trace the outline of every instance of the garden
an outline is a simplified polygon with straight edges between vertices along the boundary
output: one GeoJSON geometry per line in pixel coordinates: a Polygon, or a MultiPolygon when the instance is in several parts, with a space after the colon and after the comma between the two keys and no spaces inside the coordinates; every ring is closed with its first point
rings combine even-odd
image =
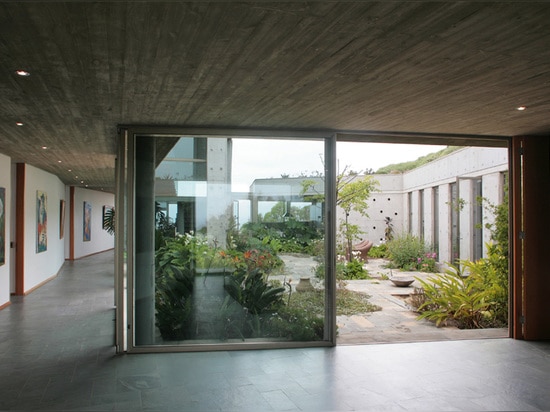
{"type": "MultiPolygon", "coordinates": [[[[156,325],[163,341],[204,340],[228,341],[256,339],[290,341],[324,340],[325,290],[324,232],[321,224],[289,218],[283,220],[250,222],[228,231],[222,247],[216,242],[209,241],[204,233],[175,234],[174,226],[158,210],[156,244],[156,325]],[[312,286],[301,292],[298,287],[300,275],[285,270],[284,256],[309,256],[315,263],[311,270],[312,286]]],[[[398,277],[401,271],[424,275],[414,277],[417,286],[410,292],[408,302],[411,310],[417,313],[419,319],[427,319],[437,326],[453,326],[466,329],[502,327],[507,325],[508,307],[508,216],[505,202],[500,206],[489,205],[496,221],[488,226],[493,242],[487,245],[486,257],[475,261],[457,261],[443,266],[437,262],[437,252],[420,238],[409,234],[395,235],[389,218],[386,222],[386,241],[369,249],[368,259],[383,259],[385,267],[398,277]]],[[[345,287],[349,282],[372,279],[360,251],[354,251],[354,244],[363,234],[347,218],[351,210],[359,211],[367,218],[365,202],[376,183],[368,180],[358,187],[357,182],[347,181],[348,189],[340,191],[338,206],[345,211],[345,218],[340,222],[336,269],[337,291],[337,315],[365,314],[382,309],[369,301],[370,295],[345,287]],[[362,195],[360,199],[351,197],[353,193],[362,195]]],[[[392,282],[392,276],[383,275],[374,282],[392,282]]]]}
{"type": "MultiPolygon", "coordinates": [[[[314,248],[322,246],[321,230],[306,223],[292,221],[283,229],[280,225],[258,224],[245,225],[240,232],[232,231],[228,236],[226,248],[212,247],[203,234],[189,234],[167,237],[161,229],[157,230],[156,273],[156,324],[164,341],[195,339],[236,340],[253,339],[311,341],[323,339],[324,311],[324,289],[315,288],[302,292],[297,292],[296,287],[297,280],[283,274],[283,262],[279,255],[283,251],[287,251],[314,254],[314,248]]],[[[368,308],[367,299],[361,296],[354,296],[350,303],[368,308]]]]}

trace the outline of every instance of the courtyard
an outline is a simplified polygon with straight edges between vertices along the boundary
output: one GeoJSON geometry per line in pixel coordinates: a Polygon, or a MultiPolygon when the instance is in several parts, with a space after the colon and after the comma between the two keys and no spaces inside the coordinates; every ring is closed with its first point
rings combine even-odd
{"type": "MultiPolygon", "coordinates": [[[[371,278],[364,280],[345,280],[345,288],[367,294],[371,303],[380,307],[379,311],[357,314],[349,316],[337,316],[337,323],[338,329],[337,344],[352,344],[379,343],[414,342],[490,338],[501,338],[508,337],[508,330],[504,328],[472,329],[462,329],[452,326],[436,327],[434,323],[426,320],[416,320],[418,314],[410,307],[408,300],[409,294],[420,284],[415,280],[409,287],[398,287],[393,284],[390,279],[399,277],[408,278],[425,278],[434,274],[419,272],[408,272],[385,268],[387,261],[383,259],[369,259],[365,266],[371,278]]],[[[309,277],[314,287],[322,287],[321,282],[314,277],[314,269],[317,263],[312,257],[304,255],[282,254],[281,258],[285,264],[285,276],[294,278],[309,277]]]]}

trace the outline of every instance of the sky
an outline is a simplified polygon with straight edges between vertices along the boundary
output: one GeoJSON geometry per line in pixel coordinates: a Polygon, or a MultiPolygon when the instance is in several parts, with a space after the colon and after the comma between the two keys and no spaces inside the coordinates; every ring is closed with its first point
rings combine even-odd
{"type": "MultiPolygon", "coordinates": [[[[232,178],[232,190],[245,192],[249,190],[250,184],[257,178],[279,178],[283,174],[291,176],[309,175],[313,172],[323,170],[323,161],[322,156],[324,145],[322,141],[288,140],[284,146],[279,140],[233,139],[232,178]]],[[[340,171],[347,165],[351,170],[358,171],[369,169],[376,170],[384,166],[391,164],[414,160],[429,153],[437,152],[447,146],[426,145],[337,142],[337,158],[340,171]]]]}

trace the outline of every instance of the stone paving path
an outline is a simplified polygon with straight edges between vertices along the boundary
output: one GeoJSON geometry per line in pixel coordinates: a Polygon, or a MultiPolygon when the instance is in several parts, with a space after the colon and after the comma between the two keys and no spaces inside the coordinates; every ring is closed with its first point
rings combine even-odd
{"type": "MultiPolygon", "coordinates": [[[[414,272],[402,272],[388,269],[384,267],[386,262],[382,259],[370,259],[366,266],[372,279],[347,281],[346,289],[365,293],[371,296],[370,302],[381,307],[381,311],[349,316],[337,316],[338,333],[337,344],[384,343],[472,339],[508,337],[508,330],[500,328],[476,330],[462,330],[455,327],[437,327],[431,322],[424,320],[416,320],[417,314],[410,309],[405,300],[414,287],[419,285],[417,280],[410,287],[397,287],[389,280],[383,277],[414,277],[425,278],[433,274],[414,272]]],[[[320,283],[314,276],[313,270],[317,264],[311,257],[298,255],[282,255],[281,257],[285,263],[285,270],[282,276],[291,277],[295,286],[300,277],[309,277],[314,285],[319,287],[320,283]]]]}

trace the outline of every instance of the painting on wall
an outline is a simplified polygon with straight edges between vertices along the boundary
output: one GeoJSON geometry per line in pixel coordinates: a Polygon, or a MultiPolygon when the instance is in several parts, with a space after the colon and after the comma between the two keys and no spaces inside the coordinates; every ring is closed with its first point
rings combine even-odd
{"type": "Polygon", "coordinates": [[[60,217],[59,234],[59,238],[63,240],[64,234],[65,212],[65,200],[60,200],[60,217]]]}
{"type": "Polygon", "coordinates": [[[39,253],[43,252],[47,250],[47,193],[39,190],[37,192],[37,233],[36,252],[39,253]]]}
{"type": "Polygon", "coordinates": [[[5,263],[5,188],[0,188],[0,266],[5,263]]]}
{"type": "Polygon", "coordinates": [[[84,201],[83,206],[83,241],[90,241],[91,239],[91,225],[92,207],[91,203],[84,201]]]}

